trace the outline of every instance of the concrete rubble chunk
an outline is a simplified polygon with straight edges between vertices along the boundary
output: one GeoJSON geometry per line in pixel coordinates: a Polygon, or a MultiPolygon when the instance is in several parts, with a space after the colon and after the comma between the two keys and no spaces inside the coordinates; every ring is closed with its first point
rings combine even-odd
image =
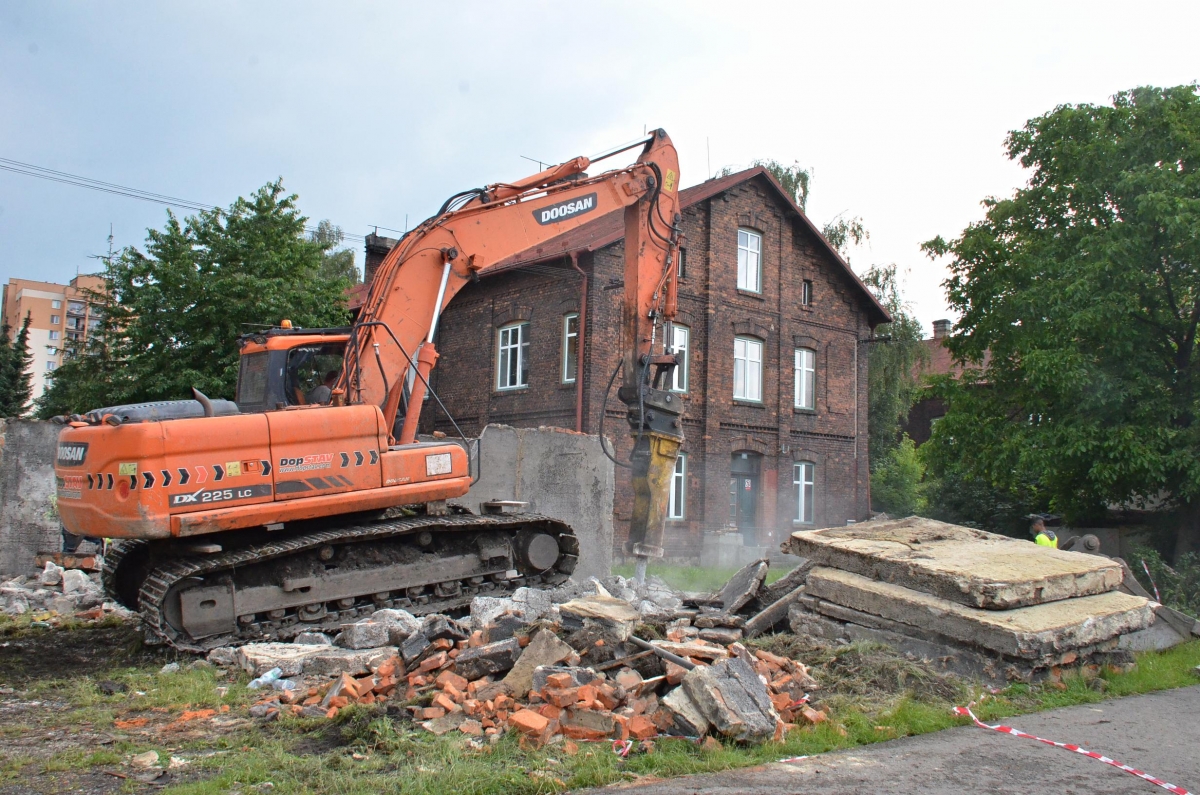
{"type": "Polygon", "coordinates": [[[313,632],[302,632],[295,636],[292,643],[302,645],[325,646],[332,646],[332,641],[327,634],[320,632],[313,632]]]}
{"type": "Polygon", "coordinates": [[[676,655],[704,661],[722,659],[729,656],[729,652],[726,648],[708,643],[694,642],[679,643],[654,639],[650,644],[676,655]]]}
{"type": "Polygon", "coordinates": [[[530,624],[521,615],[513,613],[506,613],[495,619],[484,631],[485,639],[489,642],[494,642],[504,640],[525,634],[530,624]]]}
{"type": "Polygon", "coordinates": [[[722,627],[715,627],[713,628],[703,629],[699,631],[699,639],[707,641],[726,645],[741,640],[743,633],[741,629],[722,627]]]}
{"type": "Polygon", "coordinates": [[[768,560],[758,560],[746,565],[732,576],[716,595],[714,600],[721,604],[725,612],[730,613],[738,611],[750,601],[758,592],[766,576],[769,566],[768,560]]]}
{"type": "Polygon", "coordinates": [[[1105,557],[1036,546],[1030,542],[918,517],[900,520],[874,521],[851,526],[794,532],[786,544],[788,551],[809,558],[824,567],[832,567],[974,607],[1002,610],[1109,592],[1120,586],[1124,576],[1119,564],[1105,557]]]}
{"type": "Polygon", "coordinates": [[[769,631],[787,619],[790,606],[796,602],[805,592],[805,585],[801,584],[790,592],[784,595],[747,621],[743,629],[745,637],[752,638],[769,631]]]}
{"type": "Polygon", "coordinates": [[[400,647],[400,653],[406,665],[410,665],[421,657],[425,652],[431,648],[431,644],[430,640],[420,633],[415,633],[408,638],[400,647]]]}
{"type": "Polygon", "coordinates": [[[389,640],[389,632],[386,624],[367,619],[363,621],[341,625],[341,632],[334,638],[334,644],[347,649],[368,649],[381,647],[387,645],[389,640]]]}
{"type": "Polygon", "coordinates": [[[441,717],[422,723],[422,727],[434,734],[439,736],[459,728],[468,718],[460,711],[455,711],[447,714],[441,717]]]}
{"type": "Polygon", "coordinates": [[[717,662],[710,666],[699,666],[688,672],[683,681],[683,687],[702,715],[721,735],[738,740],[764,740],[774,735],[779,717],[771,701],[766,685],[751,665],[743,658],[735,656],[717,662]]]}
{"type": "Polygon", "coordinates": [[[426,615],[422,623],[420,632],[431,641],[441,639],[447,639],[455,642],[465,640],[470,637],[470,630],[449,617],[439,614],[426,615]]]}
{"type": "Polygon", "coordinates": [[[502,681],[509,686],[516,695],[523,698],[531,689],[533,673],[537,667],[557,664],[571,656],[574,650],[548,630],[540,630],[532,637],[528,646],[524,649],[516,663],[502,681]]]}
{"type": "Polygon", "coordinates": [[[617,598],[596,595],[570,601],[559,606],[562,622],[565,629],[572,630],[588,627],[600,629],[617,641],[626,641],[642,616],[629,603],[617,598]]]}
{"type": "Polygon", "coordinates": [[[64,568],[59,566],[52,561],[47,561],[43,570],[39,576],[39,583],[44,586],[52,586],[61,584],[64,568]]]}
{"type": "Polygon", "coordinates": [[[535,621],[551,611],[554,605],[554,601],[550,592],[528,587],[520,587],[513,592],[512,598],[521,614],[530,622],[535,621]]]}
{"type": "Polygon", "coordinates": [[[721,628],[741,628],[745,626],[746,621],[743,617],[723,612],[703,612],[692,622],[695,627],[702,629],[721,628]]]}
{"type": "Polygon", "coordinates": [[[80,570],[64,570],[61,575],[62,589],[63,594],[68,595],[80,592],[95,590],[99,590],[99,586],[92,582],[87,573],[80,570]]]}
{"type": "Polygon", "coordinates": [[[673,718],[673,724],[670,732],[676,734],[687,737],[703,737],[709,730],[711,725],[698,706],[684,687],[676,687],[661,699],[661,703],[669,710],[673,718]]]}
{"type": "Polygon", "coordinates": [[[519,641],[513,638],[464,649],[455,657],[455,671],[470,681],[486,676],[492,676],[505,673],[512,669],[521,655],[521,649],[519,641]]]}
{"type": "Polygon", "coordinates": [[[376,611],[370,616],[371,620],[388,626],[389,645],[399,645],[415,633],[421,631],[422,621],[403,609],[384,608],[376,611]]]}
{"type": "Polygon", "coordinates": [[[522,615],[520,608],[512,598],[504,597],[477,596],[472,599],[470,609],[470,624],[473,630],[485,630],[499,617],[507,613],[518,613],[522,615]]]}
{"type": "MultiPolygon", "coordinates": [[[[327,646],[286,643],[261,643],[242,646],[234,650],[237,666],[257,677],[276,667],[280,668],[285,678],[302,674],[323,675],[346,673],[355,676],[370,673],[372,664],[377,665],[397,653],[395,647],[385,647],[377,649],[356,650],[327,646]]],[[[214,656],[218,649],[209,655],[209,661],[221,666],[220,657],[214,656]]]]}
{"type": "Polygon", "coordinates": [[[800,558],[796,566],[770,585],[763,585],[754,601],[761,610],[786,596],[804,584],[810,571],[816,564],[812,561],[805,558],[800,558]]]}
{"type": "Polygon", "coordinates": [[[1148,627],[1154,620],[1153,602],[1117,591],[1006,610],[985,610],[885,582],[878,582],[850,572],[818,566],[810,573],[805,593],[816,599],[917,628],[930,628],[947,637],[1013,657],[1035,660],[1062,654],[1080,648],[1093,646],[1121,635],[1148,627]]]}

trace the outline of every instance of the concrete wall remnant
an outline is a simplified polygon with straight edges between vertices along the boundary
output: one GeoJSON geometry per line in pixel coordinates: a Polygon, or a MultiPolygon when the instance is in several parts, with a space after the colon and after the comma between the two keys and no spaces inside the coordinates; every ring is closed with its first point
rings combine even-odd
{"type": "Polygon", "coordinates": [[[497,500],[527,501],[526,512],[541,514],[565,522],[574,529],[580,544],[580,559],[572,578],[581,581],[593,576],[600,578],[609,576],[612,563],[613,531],[614,467],[602,452],[597,437],[554,428],[518,428],[496,424],[485,426],[480,437],[482,466],[479,479],[464,497],[451,501],[478,513],[483,512],[482,503],[497,500]]]}
{"type": "Polygon", "coordinates": [[[58,550],[61,545],[60,526],[54,506],[55,480],[53,468],[59,425],[34,420],[13,419],[5,421],[4,430],[3,454],[0,458],[0,576],[12,576],[29,573],[33,566],[37,552],[58,550]]]}

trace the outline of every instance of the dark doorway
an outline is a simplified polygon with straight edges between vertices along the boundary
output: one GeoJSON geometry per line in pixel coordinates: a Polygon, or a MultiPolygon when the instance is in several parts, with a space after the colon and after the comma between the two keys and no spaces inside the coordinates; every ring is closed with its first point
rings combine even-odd
{"type": "Polygon", "coordinates": [[[730,504],[730,519],[741,530],[744,546],[758,546],[758,527],[757,518],[761,473],[761,455],[751,452],[736,452],[732,454],[731,469],[730,504]]]}

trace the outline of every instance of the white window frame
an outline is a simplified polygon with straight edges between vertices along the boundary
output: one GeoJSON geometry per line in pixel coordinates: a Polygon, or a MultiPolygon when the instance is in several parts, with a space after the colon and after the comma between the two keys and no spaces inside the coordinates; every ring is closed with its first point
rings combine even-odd
{"type": "Polygon", "coordinates": [[[815,463],[810,461],[802,461],[794,463],[793,484],[797,490],[797,517],[794,523],[801,524],[815,524],[815,463]]]}
{"type": "Polygon", "coordinates": [[[815,358],[816,352],[809,348],[796,348],[794,356],[794,407],[803,410],[815,410],[815,358]]]}
{"type": "Polygon", "coordinates": [[[738,228],[738,254],[737,289],[755,293],[762,293],[762,245],[763,237],[761,233],[748,229],[738,228]]]}
{"type": "Polygon", "coordinates": [[[54,341],[58,340],[60,338],[60,334],[58,330],[49,330],[49,337],[48,335],[49,340],[54,341]]]}
{"type": "Polygon", "coordinates": [[[50,323],[53,325],[58,325],[61,321],[61,316],[52,314],[50,317],[50,323]]]}
{"type": "Polygon", "coordinates": [[[528,370],[526,366],[529,345],[528,334],[529,322],[524,321],[504,325],[497,330],[496,390],[513,390],[527,387],[528,370]],[[509,383],[511,378],[515,378],[515,382],[509,383]],[[512,339],[515,332],[516,340],[512,339]]]}
{"type": "Polygon", "coordinates": [[[565,384],[576,383],[579,365],[579,350],[578,346],[579,332],[578,322],[579,318],[579,312],[571,312],[563,316],[562,335],[562,341],[561,382],[565,384]],[[572,340],[575,344],[575,367],[573,372],[569,365],[570,357],[570,349],[572,340]],[[572,319],[575,321],[575,329],[573,333],[570,328],[572,319]]]}
{"type": "Polygon", "coordinates": [[[690,328],[686,325],[671,323],[671,352],[679,357],[679,365],[673,370],[670,391],[680,393],[687,393],[689,388],[688,384],[690,351],[690,328]]]}
{"type": "Polygon", "coordinates": [[[55,360],[48,360],[46,363],[46,371],[52,371],[56,370],[58,365],[55,360]]]}
{"type": "Polygon", "coordinates": [[[811,306],[813,295],[813,283],[811,279],[802,280],[801,291],[801,305],[806,307],[811,306]]]}
{"type": "Polygon", "coordinates": [[[671,520],[686,520],[687,476],[687,453],[680,453],[677,458],[671,479],[671,486],[669,494],[667,518],[671,520]]]}
{"type": "Polygon", "coordinates": [[[51,308],[56,310],[62,308],[62,301],[57,299],[51,300],[51,308]]]}
{"type": "Polygon", "coordinates": [[[762,403],[763,377],[764,341],[754,337],[736,336],[734,350],[733,399],[759,403],[762,403]]]}

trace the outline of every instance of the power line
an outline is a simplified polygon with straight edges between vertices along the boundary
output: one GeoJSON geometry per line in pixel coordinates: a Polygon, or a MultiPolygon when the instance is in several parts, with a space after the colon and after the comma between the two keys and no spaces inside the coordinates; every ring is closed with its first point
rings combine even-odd
{"type": "MultiPolygon", "coordinates": [[[[0,170],[6,171],[78,187],[198,212],[224,212],[221,208],[211,205],[120,185],[5,158],[0,157],[0,170]]],[[[365,236],[343,233],[343,237],[358,242],[365,242],[365,236]]],[[[317,227],[305,226],[304,230],[310,234],[317,231],[317,227]]]]}

